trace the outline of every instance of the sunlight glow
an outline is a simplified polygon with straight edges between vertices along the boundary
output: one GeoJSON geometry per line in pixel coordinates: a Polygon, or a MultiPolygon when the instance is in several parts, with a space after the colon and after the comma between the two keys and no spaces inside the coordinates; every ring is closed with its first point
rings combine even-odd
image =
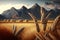
{"type": "Polygon", "coordinates": [[[28,9],[30,6],[31,5],[21,4],[0,4],[0,14],[4,12],[3,11],[10,9],[12,7],[16,7],[14,8],[19,9],[23,6],[27,7],[28,9]]]}

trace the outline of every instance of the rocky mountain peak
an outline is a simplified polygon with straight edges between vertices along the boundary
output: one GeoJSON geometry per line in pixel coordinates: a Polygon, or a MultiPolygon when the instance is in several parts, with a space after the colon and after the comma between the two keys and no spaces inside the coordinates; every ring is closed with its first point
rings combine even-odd
{"type": "Polygon", "coordinates": [[[24,6],[23,5],[21,9],[28,9],[24,6]]]}
{"type": "Polygon", "coordinates": [[[40,8],[40,7],[37,3],[33,5],[30,9],[33,8],[31,9],[36,8],[40,8]]]}

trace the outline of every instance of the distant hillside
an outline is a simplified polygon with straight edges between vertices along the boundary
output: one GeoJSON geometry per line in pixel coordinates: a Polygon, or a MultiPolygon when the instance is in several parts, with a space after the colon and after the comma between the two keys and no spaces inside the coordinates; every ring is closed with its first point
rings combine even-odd
{"type": "Polygon", "coordinates": [[[60,16],[60,9],[55,9],[54,11],[53,9],[49,18],[51,19],[55,19],[59,14],[60,16]]]}
{"type": "Polygon", "coordinates": [[[15,18],[13,16],[15,15],[17,18],[18,14],[17,10],[13,7],[9,10],[7,10],[2,13],[2,15],[6,17],[8,19],[15,18]]]}
{"type": "MultiPolygon", "coordinates": [[[[32,19],[28,14],[28,13],[32,13],[36,18],[36,19],[40,19],[41,17],[41,13],[40,15],[41,11],[40,13],[41,9],[41,7],[37,4],[34,5],[30,8],[28,9],[24,6],[23,5],[21,9],[17,9],[13,7],[11,9],[7,10],[4,11],[1,15],[8,19],[20,19],[24,20],[25,19],[29,20],[32,19]]],[[[55,19],[59,14],[60,16],[60,9],[56,9],[52,11],[51,10],[51,14],[49,18],[50,19],[55,19]]],[[[44,8],[42,9],[45,11],[46,15],[47,15],[49,11],[48,11],[44,8]]],[[[2,17],[1,16],[1,18],[2,18],[2,17]]]]}
{"type": "Polygon", "coordinates": [[[6,17],[5,17],[1,15],[0,14],[0,19],[6,19],[6,17]]]}
{"type": "Polygon", "coordinates": [[[40,9],[41,7],[37,4],[33,5],[29,10],[29,12],[33,14],[36,18],[36,19],[40,19],[40,15],[41,17],[40,13],[40,9]]]}
{"type": "Polygon", "coordinates": [[[22,8],[18,10],[18,12],[20,19],[31,19],[31,18],[28,14],[28,9],[24,6],[22,6],[22,8]]]}

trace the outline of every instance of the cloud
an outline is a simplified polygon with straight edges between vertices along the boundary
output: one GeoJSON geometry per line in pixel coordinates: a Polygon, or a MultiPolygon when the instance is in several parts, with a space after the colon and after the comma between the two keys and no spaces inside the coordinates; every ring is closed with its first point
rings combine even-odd
{"type": "Polygon", "coordinates": [[[60,0],[52,0],[52,2],[56,4],[60,4],[60,0]]]}
{"type": "Polygon", "coordinates": [[[41,2],[41,0],[0,0],[0,4],[21,4],[21,3],[30,5],[33,4],[37,3],[40,4],[41,2]]]}
{"type": "Polygon", "coordinates": [[[19,3],[23,2],[28,3],[35,2],[40,3],[42,1],[42,2],[45,1],[49,1],[51,0],[0,0],[0,3],[17,3],[15,2],[19,3]]]}
{"type": "Polygon", "coordinates": [[[60,9],[60,0],[52,0],[49,2],[45,2],[45,5],[50,8],[55,8],[60,9]]]}
{"type": "Polygon", "coordinates": [[[50,5],[50,4],[54,4],[57,5],[55,4],[60,5],[60,0],[51,0],[49,4],[49,2],[45,2],[45,4],[50,5]]]}

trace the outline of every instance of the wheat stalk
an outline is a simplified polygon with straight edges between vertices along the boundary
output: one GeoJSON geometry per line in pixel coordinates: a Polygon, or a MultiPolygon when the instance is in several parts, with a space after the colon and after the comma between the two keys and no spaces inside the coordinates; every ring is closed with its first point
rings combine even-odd
{"type": "Polygon", "coordinates": [[[13,25],[13,34],[15,34],[17,30],[17,27],[13,25]]]}
{"type": "Polygon", "coordinates": [[[28,14],[30,15],[34,22],[36,26],[37,32],[40,32],[40,29],[37,21],[35,16],[33,14],[29,13],[28,14]]]}
{"type": "Polygon", "coordinates": [[[15,34],[15,36],[18,36],[24,29],[24,27],[20,28],[15,34]]]}
{"type": "Polygon", "coordinates": [[[14,26],[13,24],[13,30],[12,34],[13,32],[12,40],[18,40],[18,36],[24,29],[24,27],[20,28],[17,32],[17,26],[14,26]]]}
{"type": "MultiPolygon", "coordinates": [[[[58,23],[60,16],[60,15],[58,16],[57,16],[51,27],[52,27],[54,28],[49,28],[50,30],[44,34],[48,35],[48,38],[52,40],[57,40],[57,38],[53,35],[52,35],[50,31],[52,31],[52,32],[56,31],[56,26],[58,23]]],[[[56,35],[57,35],[57,34],[56,33],[56,35]]],[[[46,39],[47,39],[47,38],[46,37],[46,39]]]]}
{"type": "Polygon", "coordinates": [[[41,20],[44,28],[44,32],[46,30],[48,19],[51,14],[52,10],[48,11],[47,14],[44,12],[44,9],[45,8],[41,7],[41,20]]]}

